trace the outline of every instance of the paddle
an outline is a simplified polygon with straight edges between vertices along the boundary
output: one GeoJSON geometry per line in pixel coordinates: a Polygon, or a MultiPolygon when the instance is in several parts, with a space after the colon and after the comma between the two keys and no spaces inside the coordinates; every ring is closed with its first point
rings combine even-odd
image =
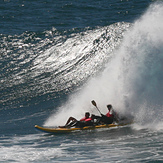
{"type": "Polygon", "coordinates": [[[93,100],[90,102],[94,105],[101,115],[102,115],[102,114],[98,108],[96,102],[93,100]]]}

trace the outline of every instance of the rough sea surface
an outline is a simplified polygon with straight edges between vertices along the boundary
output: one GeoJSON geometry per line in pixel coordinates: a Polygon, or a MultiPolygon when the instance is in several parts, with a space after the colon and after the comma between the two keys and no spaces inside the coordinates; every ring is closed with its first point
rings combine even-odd
{"type": "Polygon", "coordinates": [[[163,44],[163,2],[154,0],[92,0],[88,1],[84,0],[10,0],[1,0],[0,3],[0,162],[37,162],[42,163],[49,162],[88,162],[93,163],[100,162],[119,163],[142,162],[148,163],[163,162],[163,44]],[[130,125],[112,128],[99,129],[83,131],[78,131],[67,134],[63,134],[51,135],[37,131],[34,127],[35,124],[42,126],[55,127],[59,125],[64,125],[68,117],[72,116],[78,119],[82,118],[87,110],[92,114],[100,115],[97,109],[91,104],[91,100],[95,100],[101,112],[104,114],[107,112],[106,104],[112,104],[114,109],[121,115],[130,115],[134,117],[134,123],[130,125]]]}

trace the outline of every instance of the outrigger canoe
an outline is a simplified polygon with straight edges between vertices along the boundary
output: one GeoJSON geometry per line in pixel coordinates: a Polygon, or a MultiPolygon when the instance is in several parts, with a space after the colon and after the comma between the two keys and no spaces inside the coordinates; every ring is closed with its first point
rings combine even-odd
{"type": "Polygon", "coordinates": [[[124,124],[108,124],[100,125],[92,126],[88,126],[81,128],[55,128],[41,127],[42,126],[35,125],[35,128],[39,130],[40,131],[45,132],[51,134],[56,134],[67,133],[75,131],[87,130],[91,130],[101,128],[110,128],[114,127],[123,126],[131,124],[132,123],[124,123],[126,124],[122,123],[124,124]]]}

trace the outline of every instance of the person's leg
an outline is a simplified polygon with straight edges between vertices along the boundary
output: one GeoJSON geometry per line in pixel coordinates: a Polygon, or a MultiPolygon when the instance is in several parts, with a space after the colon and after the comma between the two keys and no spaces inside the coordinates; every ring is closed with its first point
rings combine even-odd
{"type": "Polygon", "coordinates": [[[62,128],[71,127],[72,124],[76,124],[74,123],[78,121],[73,117],[69,117],[69,118],[64,126],[59,126],[57,127],[62,128]],[[70,122],[71,122],[71,123],[70,124],[70,122]]]}
{"type": "Polygon", "coordinates": [[[70,117],[67,121],[65,125],[66,126],[72,121],[73,122],[77,121],[74,117],[70,117]]]}
{"type": "Polygon", "coordinates": [[[85,126],[85,121],[77,121],[75,125],[75,127],[76,127],[79,128],[77,127],[81,128],[85,126]]]}

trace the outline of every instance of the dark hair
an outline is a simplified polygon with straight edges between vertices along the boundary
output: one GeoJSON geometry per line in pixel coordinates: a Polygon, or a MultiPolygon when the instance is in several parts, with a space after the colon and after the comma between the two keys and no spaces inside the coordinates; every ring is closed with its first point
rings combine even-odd
{"type": "Polygon", "coordinates": [[[112,105],[110,104],[106,106],[108,107],[106,108],[111,109],[112,107],[112,105]]]}
{"type": "Polygon", "coordinates": [[[90,113],[88,112],[86,112],[85,115],[89,115],[90,117],[90,113]]]}

